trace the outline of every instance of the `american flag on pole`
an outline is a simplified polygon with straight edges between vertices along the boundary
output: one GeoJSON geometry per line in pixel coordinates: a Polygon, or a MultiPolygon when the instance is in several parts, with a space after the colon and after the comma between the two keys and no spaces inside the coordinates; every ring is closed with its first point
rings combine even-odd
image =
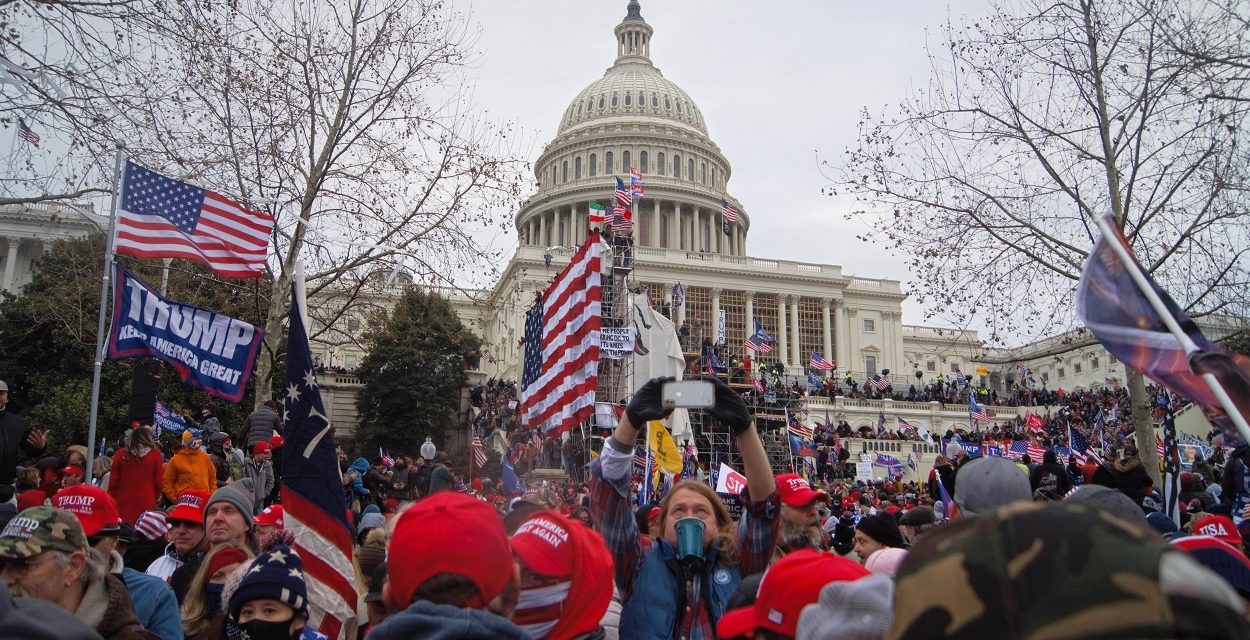
{"type": "Polygon", "coordinates": [[[968,394],[970,420],[974,422],[989,421],[989,414],[983,407],[976,402],[974,395],[971,389],[969,389],[968,394]]]}
{"type": "Polygon", "coordinates": [[[788,408],[785,411],[787,418],[788,427],[788,432],[804,440],[811,440],[815,437],[812,427],[804,424],[797,415],[789,413],[788,408]]]}
{"type": "Polygon", "coordinates": [[[29,127],[24,121],[24,119],[18,118],[18,125],[17,134],[19,138],[38,148],[41,137],[29,127]]]}
{"type": "Polygon", "coordinates": [[[736,223],[738,219],[739,214],[738,210],[725,199],[722,199],[722,215],[724,220],[729,223],[736,223]]]}
{"type": "Polygon", "coordinates": [[[285,397],[285,445],[283,449],[282,490],[286,529],[295,535],[295,549],[303,560],[310,607],[309,626],[330,638],[356,637],[356,612],[358,596],[354,584],[353,553],[354,530],[348,521],[342,495],[343,488],[333,432],[320,395],[307,334],[303,268],[297,264],[292,281],[292,299],[287,350],[287,375],[285,397]]]}
{"type": "Polygon", "coordinates": [[[1071,454],[1079,464],[1084,464],[1091,460],[1098,463],[1102,462],[1101,457],[1092,448],[1088,439],[1082,434],[1078,430],[1074,429],[1069,424],[1069,447],[1071,454]]]}
{"type": "Polygon", "coordinates": [[[601,246],[598,233],[593,233],[526,314],[525,335],[525,355],[523,368],[520,412],[524,427],[540,430],[547,435],[557,435],[594,416],[598,368],[601,319],[601,246]]]}
{"type": "Polygon", "coordinates": [[[834,364],[827,360],[818,352],[812,352],[809,364],[810,368],[821,371],[832,371],[834,368],[834,364]]]}
{"type": "Polygon", "coordinates": [[[268,214],[249,210],[222,195],[165,176],[128,161],[123,172],[122,193],[118,209],[117,253],[144,258],[182,258],[205,264],[223,278],[257,278],[263,274],[274,218],[268,214]]]}
{"type": "Polygon", "coordinates": [[[471,447],[475,465],[479,468],[483,467],[487,461],[487,455],[482,442],[478,434],[474,432],[471,439],[471,447]]]}
{"type": "Polygon", "coordinates": [[[868,381],[877,391],[883,391],[892,386],[891,383],[887,380],[883,378],[878,374],[874,374],[868,381]]]}
{"type": "Polygon", "coordinates": [[[631,196],[635,196],[639,197],[643,196],[645,192],[644,188],[645,182],[641,173],[636,168],[632,167],[630,169],[630,190],[631,196]]]}
{"type": "Polygon", "coordinates": [[[758,353],[768,353],[772,351],[772,345],[777,341],[765,331],[757,318],[754,323],[755,325],[755,332],[745,341],[745,346],[750,349],[754,350],[758,353]]]}

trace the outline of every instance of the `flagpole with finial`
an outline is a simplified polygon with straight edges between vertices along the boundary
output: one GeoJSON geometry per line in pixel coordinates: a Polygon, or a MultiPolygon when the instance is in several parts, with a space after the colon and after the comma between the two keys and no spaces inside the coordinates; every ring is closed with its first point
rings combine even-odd
{"type": "Polygon", "coordinates": [[[102,368],[106,345],[105,322],[109,291],[112,277],[117,226],[117,214],[121,201],[125,147],[123,143],[116,142],[114,185],[111,201],[110,221],[101,279],[101,290],[97,326],[97,338],[94,363],[89,418],[86,467],[84,471],[88,473],[93,466],[99,411],[99,397],[101,384],[102,368]]]}

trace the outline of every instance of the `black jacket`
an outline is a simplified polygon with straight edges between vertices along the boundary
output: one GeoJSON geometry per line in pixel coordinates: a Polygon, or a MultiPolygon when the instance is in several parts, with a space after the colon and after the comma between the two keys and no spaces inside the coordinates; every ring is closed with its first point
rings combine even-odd
{"type": "Polygon", "coordinates": [[[23,455],[28,458],[42,457],[43,449],[35,449],[26,442],[26,438],[31,430],[29,423],[23,418],[9,410],[0,410],[0,501],[8,501],[13,495],[13,487],[16,477],[16,468],[23,455]]]}

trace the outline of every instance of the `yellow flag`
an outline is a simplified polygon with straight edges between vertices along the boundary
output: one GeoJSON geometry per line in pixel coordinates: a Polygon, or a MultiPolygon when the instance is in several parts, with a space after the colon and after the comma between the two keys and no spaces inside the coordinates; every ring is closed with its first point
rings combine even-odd
{"type": "Polygon", "coordinates": [[[669,433],[660,421],[649,421],[649,441],[652,455],[660,469],[669,474],[681,474],[683,467],[683,463],[680,451],[669,433]]]}

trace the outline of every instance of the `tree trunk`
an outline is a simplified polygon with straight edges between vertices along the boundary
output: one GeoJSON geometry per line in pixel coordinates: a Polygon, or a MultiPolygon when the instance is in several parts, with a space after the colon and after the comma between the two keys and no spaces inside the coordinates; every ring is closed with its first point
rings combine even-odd
{"type": "Polygon", "coordinates": [[[275,363],[280,352],[283,330],[283,321],[288,309],[287,298],[290,288],[289,270],[276,276],[271,291],[270,302],[264,328],[266,333],[261,354],[254,371],[252,382],[254,390],[254,409],[260,409],[264,403],[272,398],[272,377],[275,363]]]}
{"type": "Polygon", "coordinates": [[[1159,459],[1155,437],[1155,430],[1151,418],[1152,399],[1147,395],[1144,376],[1139,372],[1126,367],[1126,384],[1130,395],[1132,420],[1135,431],[1135,441],[1141,461],[1156,488],[1161,490],[1163,486],[1159,465],[1159,459]]]}

